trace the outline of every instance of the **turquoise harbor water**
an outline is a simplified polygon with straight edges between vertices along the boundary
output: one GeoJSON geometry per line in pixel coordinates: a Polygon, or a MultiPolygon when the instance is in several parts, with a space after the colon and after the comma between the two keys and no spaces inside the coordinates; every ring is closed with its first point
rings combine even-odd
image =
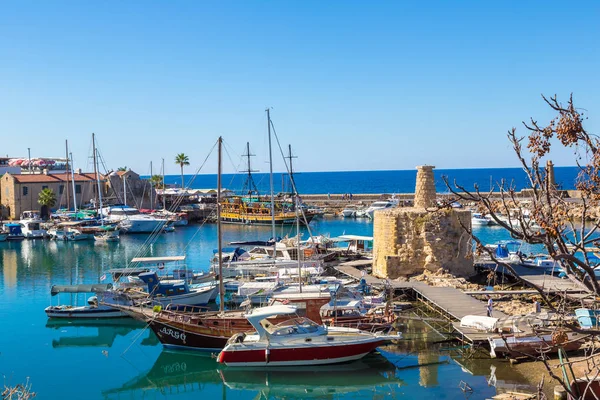
{"type": "MultiPolygon", "coordinates": [[[[436,346],[423,342],[423,337],[437,338],[417,323],[408,323],[403,329],[407,339],[399,346],[388,346],[383,351],[387,359],[372,355],[360,362],[327,367],[239,370],[220,366],[209,356],[197,353],[165,352],[151,331],[142,324],[126,319],[101,322],[63,323],[48,320],[43,310],[51,303],[50,290],[51,284],[95,283],[108,268],[125,266],[144,244],[146,235],[123,235],[120,243],[32,241],[0,243],[0,318],[2,325],[0,332],[0,371],[6,383],[17,384],[29,378],[40,399],[68,398],[73,399],[156,399],[171,398],[272,399],[305,398],[354,399],[390,398],[465,399],[465,394],[457,387],[462,379],[475,390],[472,398],[486,398],[496,393],[496,388],[488,385],[491,364],[466,362],[457,357],[448,344],[436,346]]],[[[216,241],[216,225],[197,225],[178,229],[173,233],[162,234],[146,255],[167,255],[186,254],[189,266],[196,269],[206,269],[216,241]]],[[[316,221],[311,226],[313,232],[335,236],[344,233],[372,235],[372,223],[365,221],[331,219],[316,221]]],[[[269,228],[228,225],[224,227],[224,242],[232,240],[266,238],[270,236],[269,228]]],[[[512,390],[523,385],[523,381],[502,363],[495,367],[499,390],[512,390]]],[[[500,229],[489,229],[490,241],[505,238],[500,229]]]]}

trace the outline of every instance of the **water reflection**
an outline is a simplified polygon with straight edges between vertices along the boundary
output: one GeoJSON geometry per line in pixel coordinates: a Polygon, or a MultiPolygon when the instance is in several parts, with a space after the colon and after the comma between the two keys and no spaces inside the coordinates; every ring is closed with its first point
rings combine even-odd
{"type": "MultiPolygon", "coordinates": [[[[128,318],[118,318],[101,320],[67,319],[57,319],[53,318],[47,320],[46,327],[50,329],[59,330],[60,337],[52,340],[52,348],[81,347],[111,347],[118,336],[124,337],[134,331],[144,329],[147,324],[128,318]]],[[[154,346],[159,343],[157,337],[148,329],[146,335],[140,342],[141,345],[150,346],[154,346]]]]}
{"type": "Polygon", "coordinates": [[[395,366],[379,355],[370,355],[359,361],[338,365],[315,367],[294,367],[263,369],[226,368],[220,365],[210,356],[200,353],[173,352],[163,351],[150,370],[125,383],[120,387],[104,391],[102,395],[106,398],[121,398],[125,395],[133,397],[147,396],[154,392],[162,395],[185,394],[203,391],[204,396],[218,393],[225,399],[228,394],[237,399],[240,393],[255,392],[258,398],[331,398],[337,395],[361,391],[367,391],[374,395],[379,390],[388,394],[405,383],[397,377],[395,366]]]}

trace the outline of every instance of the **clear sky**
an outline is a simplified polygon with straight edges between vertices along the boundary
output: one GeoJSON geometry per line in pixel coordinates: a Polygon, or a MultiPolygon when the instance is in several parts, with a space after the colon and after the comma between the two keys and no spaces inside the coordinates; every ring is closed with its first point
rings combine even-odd
{"type": "MultiPolygon", "coordinates": [[[[517,166],[504,133],[532,115],[544,123],[551,115],[539,94],[557,94],[565,100],[572,91],[577,104],[589,111],[588,129],[600,132],[600,23],[600,2],[508,1],[255,1],[15,1],[0,2],[0,154],[12,156],[40,156],[62,156],[67,138],[77,166],[89,170],[91,132],[96,132],[101,153],[111,169],[126,165],[145,175],[164,158],[167,173],[179,173],[173,157],[182,151],[190,157],[189,174],[200,165],[218,136],[223,135],[229,155],[225,159],[225,172],[232,172],[249,140],[258,170],[268,171],[265,106],[272,106],[272,119],[283,144],[292,144],[300,171],[392,169],[411,169],[422,163],[444,168],[517,166]]],[[[565,150],[552,156],[556,165],[574,165],[571,153],[565,150]]],[[[281,158],[276,156],[275,170],[283,170],[281,158]]],[[[202,172],[215,172],[213,160],[202,172]]]]}

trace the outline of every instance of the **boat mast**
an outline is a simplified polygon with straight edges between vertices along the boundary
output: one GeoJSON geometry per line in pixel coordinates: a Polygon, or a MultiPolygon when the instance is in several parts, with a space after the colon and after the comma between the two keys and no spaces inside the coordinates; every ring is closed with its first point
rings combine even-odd
{"type": "Polygon", "coordinates": [[[276,258],[276,243],[275,216],[275,208],[273,188],[273,171],[271,137],[271,129],[270,110],[268,107],[266,110],[267,114],[268,132],[269,154],[270,176],[270,188],[271,210],[271,217],[272,233],[272,237],[274,242],[273,246],[274,246],[273,260],[276,258]]]}
{"type": "Polygon", "coordinates": [[[74,173],[72,153],[69,153],[71,160],[71,174],[72,180],[73,198],[73,202],[74,210],[75,214],[77,212],[76,193],[76,189],[74,173]]]}
{"type": "Polygon", "coordinates": [[[65,146],[66,166],[66,207],[64,207],[68,210],[70,206],[70,201],[69,180],[69,176],[70,170],[68,144],[68,140],[65,140],[65,146]]]}
{"type": "Polygon", "coordinates": [[[165,187],[165,173],[164,162],[164,158],[162,158],[162,185],[163,195],[162,200],[163,210],[166,209],[166,205],[165,198],[166,200],[165,187]]]}
{"type": "Polygon", "coordinates": [[[292,160],[297,157],[292,155],[292,153],[291,144],[288,145],[289,153],[288,157],[286,157],[289,161],[289,166],[290,190],[294,195],[295,196],[294,190],[295,184],[293,173],[293,162],[292,160]]]}
{"type": "MultiPolygon", "coordinates": [[[[152,180],[150,180],[151,185],[150,190],[150,209],[152,210],[154,209],[153,204],[153,199],[154,195],[153,191],[154,187],[153,188],[152,180]]],[[[152,179],[153,173],[153,165],[151,160],[150,162],[150,179],[152,179]]]]}
{"type": "Polygon", "coordinates": [[[128,171],[123,171],[125,172],[123,175],[123,186],[124,202],[125,207],[127,204],[127,190],[126,183],[127,177],[126,172],[128,171]]]}
{"type": "Polygon", "coordinates": [[[97,151],[95,143],[95,135],[93,132],[92,135],[93,153],[94,171],[97,184],[97,188],[98,200],[96,204],[99,206],[98,210],[99,212],[101,224],[103,227],[103,220],[102,207],[103,209],[102,199],[100,179],[98,170],[98,166],[97,151]]]}
{"type": "MultiPolygon", "coordinates": [[[[296,222],[297,244],[297,256],[298,264],[299,286],[299,292],[302,293],[302,277],[301,273],[302,269],[301,267],[300,238],[300,219],[298,211],[299,211],[297,196],[294,198],[295,204],[296,222]]],[[[290,150],[290,157],[291,155],[291,148],[290,150]]]]}
{"type": "Polygon", "coordinates": [[[219,299],[220,301],[219,310],[221,314],[224,313],[224,291],[223,276],[222,253],[222,240],[221,217],[221,192],[222,156],[222,137],[219,137],[218,142],[218,165],[217,188],[217,225],[218,247],[218,261],[219,283],[219,299]]]}
{"type": "Polygon", "coordinates": [[[249,142],[247,143],[246,153],[242,156],[247,158],[247,170],[240,172],[246,172],[248,175],[244,184],[242,191],[243,194],[248,195],[251,200],[252,196],[252,193],[256,193],[258,199],[259,193],[253,178],[252,175],[253,172],[257,172],[257,170],[252,170],[251,165],[251,161],[250,157],[255,155],[250,153],[249,142]]]}
{"type": "MultiPolygon", "coordinates": [[[[93,161],[94,175],[96,180],[99,181],[97,165],[96,151],[95,142],[95,135],[96,134],[92,133],[92,139],[93,157],[93,161]]],[[[99,184],[97,185],[98,191],[94,197],[94,204],[97,208],[98,207],[99,201],[98,197],[99,193],[99,184]]]]}

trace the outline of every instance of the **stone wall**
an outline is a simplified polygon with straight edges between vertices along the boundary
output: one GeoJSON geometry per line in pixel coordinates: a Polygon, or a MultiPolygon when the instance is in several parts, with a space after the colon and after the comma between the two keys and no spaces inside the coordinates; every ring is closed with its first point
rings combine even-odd
{"type": "Polygon", "coordinates": [[[461,226],[460,221],[466,226],[470,228],[472,212],[452,209],[429,212],[421,208],[399,208],[395,209],[375,211],[374,220],[374,246],[373,275],[383,278],[394,278],[422,273],[426,269],[433,271],[443,268],[455,275],[467,276],[473,274],[473,265],[471,255],[471,241],[468,235],[461,226]]]}

